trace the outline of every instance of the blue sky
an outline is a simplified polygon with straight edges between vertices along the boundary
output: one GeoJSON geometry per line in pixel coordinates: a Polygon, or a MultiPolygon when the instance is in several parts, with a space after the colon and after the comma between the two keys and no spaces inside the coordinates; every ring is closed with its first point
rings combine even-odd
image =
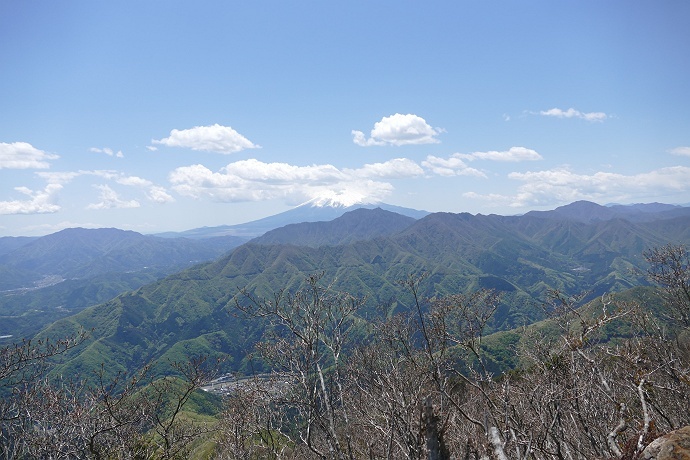
{"type": "Polygon", "coordinates": [[[134,1],[102,2],[76,1],[5,1],[0,3],[0,235],[43,235],[68,227],[115,227],[147,233],[245,222],[281,212],[304,202],[381,202],[431,211],[516,214],[532,209],[550,209],[582,198],[602,204],[652,202],[690,204],[690,1],[451,1],[427,2],[397,1],[254,1],[134,1]]]}

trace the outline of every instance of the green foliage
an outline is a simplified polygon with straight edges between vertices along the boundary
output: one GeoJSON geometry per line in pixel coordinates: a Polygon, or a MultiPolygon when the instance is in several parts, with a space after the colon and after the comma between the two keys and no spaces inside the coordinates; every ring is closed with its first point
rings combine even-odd
{"type": "Polygon", "coordinates": [[[372,210],[360,208],[331,221],[294,224],[270,231],[252,241],[257,244],[273,245],[280,244],[289,244],[314,247],[343,245],[358,241],[370,240],[379,237],[395,234],[409,227],[416,219],[378,208],[372,210]]]}
{"type": "MultiPolygon", "coordinates": [[[[572,329],[565,331],[562,324],[554,318],[549,318],[506,331],[500,331],[488,335],[483,339],[482,346],[488,369],[496,375],[518,368],[524,364],[518,358],[518,350],[532,348],[534,343],[538,342],[547,350],[551,345],[559,347],[562,333],[578,333],[578,323],[573,323],[572,329]]],[[[590,301],[579,307],[578,312],[584,318],[591,320],[601,315],[604,310],[604,301],[609,305],[618,305],[637,306],[637,316],[647,314],[663,323],[669,319],[663,315],[664,301],[657,288],[641,286],[590,301]]],[[[593,346],[607,344],[614,345],[634,337],[640,326],[633,323],[633,316],[622,316],[603,325],[587,346],[593,346]]]]}
{"type": "Polygon", "coordinates": [[[24,290],[11,292],[0,295],[0,316],[3,320],[0,326],[0,335],[10,333],[16,337],[30,337],[36,334],[44,327],[62,318],[73,315],[86,308],[109,300],[121,293],[135,289],[141,286],[155,281],[164,274],[159,271],[148,270],[134,273],[112,273],[85,279],[66,280],[54,285],[34,290],[24,290]]]}
{"type": "MultiPolygon", "coordinates": [[[[219,414],[223,406],[223,402],[221,396],[214,394],[197,388],[191,395],[189,399],[184,406],[184,412],[195,419],[210,422],[215,421],[204,416],[213,416],[219,414]]],[[[167,418],[177,402],[177,396],[185,390],[186,382],[177,377],[167,377],[166,386],[168,391],[163,396],[161,407],[161,418],[167,418]]],[[[147,400],[154,400],[157,396],[156,391],[152,385],[148,384],[138,390],[137,396],[142,396],[147,400]]]]}
{"type": "Polygon", "coordinates": [[[517,348],[522,336],[517,330],[510,331],[498,332],[488,336],[482,341],[482,350],[485,354],[487,362],[487,369],[491,372],[497,375],[507,370],[515,369],[519,364],[519,360],[517,352],[517,348]]]}
{"type": "MultiPolygon", "coordinates": [[[[591,299],[641,283],[644,262],[628,245],[636,249],[664,238],[665,226],[642,223],[601,222],[590,224],[543,219],[531,217],[472,216],[468,214],[432,214],[409,225],[377,223],[368,233],[365,212],[358,219],[349,218],[346,227],[364,238],[377,233],[376,239],[347,241],[345,231],[338,233],[344,238],[322,247],[317,244],[328,232],[320,228],[305,231],[296,242],[305,246],[281,244],[246,244],[214,262],[193,267],[56,322],[44,332],[52,336],[81,326],[93,330],[91,341],[99,341],[99,347],[80,346],[66,355],[64,365],[78,358],[79,370],[98,360],[80,354],[94,353],[117,364],[116,368],[134,369],[148,363],[175,360],[196,352],[229,355],[225,370],[239,370],[250,364],[247,358],[264,327],[263,322],[242,317],[234,309],[234,298],[242,288],[259,297],[268,297],[280,289],[296,292],[309,274],[324,272],[323,283],[368,301],[359,314],[364,321],[407,311],[413,306],[412,299],[398,283],[412,274],[429,273],[419,289],[423,297],[465,294],[486,286],[501,291],[502,297],[495,316],[487,326],[489,331],[507,330],[536,322],[545,316],[540,307],[549,291],[555,289],[570,294],[588,292],[591,299]],[[210,344],[208,337],[222,337],[220,346],[210,344]]],[[[295,228],[273,232],[273,237],[288,238],[295,228]]],[[[497,364],[510,361],[504,356],[497,360],[497,364]]]]}

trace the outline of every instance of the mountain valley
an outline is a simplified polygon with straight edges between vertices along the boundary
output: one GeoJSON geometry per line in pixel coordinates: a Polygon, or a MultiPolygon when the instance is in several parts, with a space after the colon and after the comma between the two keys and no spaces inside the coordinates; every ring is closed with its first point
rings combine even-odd
{"type": "MultiPolygon", "coordinates": [[[[399,283],[411,276],[426,274],[420,293],[426,297],[472,292],[482,288],[499,290],[502,298],[490,330],[505,330],[543,319],[542,305],[550,289],[573,295],[584,293],[584,300],[646,284],[643,251],[669,243],[690,242],[690,214],[681,209],[622,211],[580,201],[551,212],[512,216],[435,213],[416,219],[378,208],[349,211],[330,221],[288,224],[238,246],[217,260],[202,263],[154,281],[138,277],[139,286],[126,284],[127,274],[97,278],[103,283],[118,283],[118,289],[99,289],[75,282],[73,291],[64,283],[30,293],[36,298],[29,305],[47,303],[51,294],[74,316],[64,317],[48,327],[40,336],[59,336],[93,329],[90,340],[65,355],[57,372],[74,374],[106,362],[112,370],[128,371],[147,363],[197,354],[231,357],[225,362],[225,371],[245,370],[248,357],[263,328],[262,323],[239,316],[233,305],[242,289],[261,297],[270,297],[275,291],[298,289],[309,274],[323,273],[323,283],[367,300],[364,316],[391,315],[409,310],[413,303],[399,283]],[[90,289],[96,291],[92,307],[74,300],[90,289]],[[582,215],[600,216],[583,222],[582,215]],[[108,296],[127,289],[131,289],[108,300],[108,296]]],[[[22,296],[18,295],[3,304],[20,318],[22,296]]],[[[23,269],[43,266],[29,256],[23,264],[14,264],[23,269]]],[[[80,273],[86,269],[64,262],[66,273],[80,273]]],[[[82,266],[94,266],[99,258],[82,266]]],[[[20,260],[15,249],[14,260],[20,260]]]]}
{"type": "MultiPolygon", "coordinates": [[[[557,414],[591,414],[577,406],[577,397],[586,397],[606,407],[607,399],[587,394],[630,386],[629,372],[687,372],[662,354],[688,343],[677,323],[670,296],[650,283],[650,260],[659,267],[674,267],[659,256],[686,254],[674,250],[690,243],[690,209],[659,204],[606,207],[587,202],[578,202],[549,211],[515,216],[398,212],[376,206],[344,210],[331,219],[300,222],[304,210],[280,218],[285,224],[248,240],[247,236],[219,235],[217,228],[190,231],[196,237],[150,236],[114,229],[70,229],[40,238],[0,239],[0,270],[8,273],[0,301],[1,388],[10,405],[0,407],[8,415],[24,404],[35,414],[52,421],[50,410],[73,412],[83,407],[89,415],[63,425],[69,430],[90,420],[93,439],[121,426],[133,431],[112,435],[122,446],[100,437],[103,448],[133,452],[160,436],[189,458],[215,458],[236,448],[238,458],[286,449],[262,437],[232,441],[234,435],[269,429],[277,439],[290,439],[294,432],[326,419],[290,419],[304,407],[359,418],[356,426],[388,419],[391,405],[418,420],[407,428],[416,432],[430,424],[420,411],[457,411],[469,420],[491,412],[492,424],[505,423],[497,398],[507,398],[514,415],[506,424],[517,425],[554,405],[557,414]],[[422,391],[453,401],[447,409],[425,403],[422,391]],[[648,350],[628,363],[620,350],[648,350]],[[668,330],[680,333],[667,343],[657,338],[668,330]],[[284,421],[265,421],[258,410],[284,421]],[[522,400],[534,398],[529,407],[517,410],[522,400]],[[178,429],[192,444],[173,436],[178,429]],[[400,391],[401,403],[389,394],[400,391]],[[659,351],[645,344],[654,339],[659,351]]],[[[466,422],[453,424],[456,451],[478,449],[491,431],[466,422]]],[[[548,459],[551,442],[581,443],[582,432],[590,433],[589,422],[572,418],[573,428],[539,444],[548,459]]],[[[517,433],[511,442],[522,446],[538,429],[550,433],[554,424],[531,424],[527,433],[517,433]]],[[[584,451],[602,452],[606,430],[584,451]]],[[[322,436],[338,438],[350,422],[342,418],[342,427],[322,436]]],[[[644,401],[643,380],[629,392],[644,401]]],[[[676,423],[656,406],[666,418],[666,431],[676,423]]],[[[657,385],[666,389],[678,382],[678,378],[657,385]]],[[[288,447],[299,457],[300,443],[288,447]]],[[[655,281],[668,279],[662,270],[655,281]]],[[[635,429],[645,437],[649,428],[635,429]]],[[[53,429],[50,439],[63,436],[53,429]]],[[[168,452],[159,442],[156,452],[168,452]]],[[[69,443],[82,443],[69,435],[69,443]]]]}

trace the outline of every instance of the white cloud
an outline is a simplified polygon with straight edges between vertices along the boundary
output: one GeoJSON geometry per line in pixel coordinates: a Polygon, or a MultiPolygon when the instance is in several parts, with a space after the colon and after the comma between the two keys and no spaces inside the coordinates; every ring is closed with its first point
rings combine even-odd
{"type": "Polygon", "coordinates": [[[24,214],[53,213],[60,210],[60,206],[55,203],[57,193],[63,188],[58,184],[48,184],[44,190],[40,191],[33,191],[25,187],[16,187],[15,190],[31,198],[28,200],[0,201],[0,214],[24,214]]]}
{"type": "Polygon", "coordinates": [[[573,108],[570,108],[566,110],[563,110],[559,108],[554,108],[547,110],[538,112],[540,115],[559,118],[574,118],[585,119],[583,120],[594,122],[600,122],[605,120],[610,117],[604,112],[591,112],[585,113],[580,111],[573,108]]]}
{"type": "Polygon", "coordinates": [[[463,160],[461,154],[454,154],[447,158],[441,158],[430,155],[422,162],[422,165],[433,173],[437,175],[449,177],[452,176],[472,176],[485,178],[486,174],[479,170],[468,166],[463,160]]]}
{"type": "MultiPolygon", "coordinates": [[[[178,147],[189,148],[196,151],[206,151],[224,154],[232,154],[247,149],[259,148],[261,147],[253,143],[230,127],[222,126],[218,124],[208,126],[199,126],[184,130],[173,129],[170,133],[169,137],[158,140],[152,140],[153,144],[165,145],[171,147],[178,147]]],[[[154,150],[155,146],[148,149],[154,150]]]]}
{"type": "Polygon", "coordinates": [[[145,189],[147,198],[153,202],[161,204],[175,201],[173,197],[169,194],[165,188],[161,186],[155,185],[150,181],[136,176],[121,176],[115,179],[118,184],[145,189]]]}
{"type": "Polygon", "coordinates": [[[83,175],[83,172],[79,171],[73,172],[40,172],[34,173],[39,177],[43,178],[50,184],[59,184],[63,185],[68,183],[77,177],[83,175]]]}
{"type": "Polygon", "coordinates": [[[413,114],[399,114],[397,113],[388,117],[383,117],[381,121],[375,123],[374,127],[370,133],[370,137],[367,139],[362,131],[352,130],[354,144],[361,146],[386,145],[393,145],[397,146],[415,144],[422,144],[437,143],[441,142],[435,137],[444,131],[441,129],[433,128],[422,118],[413,114]]]}
{"type": "Polygon", "coordinates": [[[148,189],[147,196],[151,201],[162,204],[175,201],[173,197],[168,193],[164,187],[156,186],[152,186],[148,189]]]}
{"type": "Polygon", "coordinates": [[[94,176],[110,180],[117,180],[120,178],[125,177],[120,173],[113,170],[79,170],[77,171],[51,172],[37,172],[35,174],[50,183],[56,183],[64,185],[81,176],[94,176]]]}
{"type": "Polygon", "coordinates": [[[157,185],[146,179],[136,176],[127,176],[120,172],[112,170],[81,170],[69,172],[37,172],[36,174],[51,184],[59,184],[64,185],[81,176],[93,176],[112,181],[118,184],[142,189],[146,190],[146,196],[152,201],[158,203],[163,203],[175,201],[173,197],[167,193],[165,188],[157,185]]]}
{"type": "Polygon", "coordinates": [[[542,159],[541,155],[534,150],[522,147],[512,147],[506,151],[498,151],[476,152],[469,154],[456,153],[447,158],[442,158],[430,155],[420,164],[430,172],[437,175],[446,177],[457,176],[472,176],[486,178],[487,176],[484,172],[478,169],[470,167],[465,160],[471,161],[478,160],[486,160],[508,162],[531,161],[542,159]]]}
{"type": "Polygon", "coordinates": [[[12,143],[0,143],[0,169],[48,169],[50,165],[48,161],[58,159],[58,155],[47,153],[34,147],[30,144],[25,142],[16,142],[12,143]]]}
{"type": "Polygon", "coordinates": [[[247,181],[279,185],[282,184],[292,184],[295,182],[327,182],[341,180],[344,178],[344,174],[334,166],[326,164],[324,165],[296,166],[285,163],[264,163],[255,159],[249,159],[228,164],[223,170],[228,177],[233,177],[243,181],[247,181]]]}
{"type": "Polygon", "coordinates": [[[114,156],[118,158],[123,158],[124,154],[120,151],[115,152],[111,149],[106,147],[104,148],[99,148],[93,147],[89,149],[91,152],[98,153],[104,153],[109,156],[114,156]]]}
{"type": "Polygon", "coordinates": [[[690,167],[674,166],[632,175],[604,172],[597,172],[593,174],[578,174],[566,168],[522,173],[514,172],[507,176],[511,179],[522,182],[514,196],[500,195],[483,195],[475,193],[464,194],[468,197],[490,201],[496,204],[508,204],[514,207],[527,207],[560,204],[581,200],[588,200],[598,202],[626,202],[658,196],[666,196],[690,191],[690,167]]]}
{"type": "Polygon", "coordinates": [[[121,185],[129,186],[144,189],[147,197],[150,201],[161,204],[175,201],[174,199],[167,191],[164,187],[157,185],[146,179],[141,178],[137,176],[128,176],[120,175],[114,178],[113,178],[115,182],[121,185]]]}
{"type": "Polygon", "coordinates": [[[681,146],[683,147],[677,147],[670,150],[669,149],[669,153],[676,155],[683,156],[690,156],[690,147],[686,146],[681,146]]]}
{"type": "Polygon", "coordinates": [[[358,202],[379,202],[391,193],[393,186],[389,183],[370,179],[385,177],[392,178],[412,174],[414,169],[413,162],[406,160],[399,161],[393,160],[384,164],[366,165],[361,169],[341,170],[329,164],[320,165],[298,166],[282,163],[264,163],[254,159],[232,162],[218,172],[214,172],[200,164],[177,168],[169,176],[172,187],[179,194],[198,198],[207,197],[224,202],[261,201],[275,199],[282,199],[295,204],[311,200],[333,200],[338,203],[348,205],[358,202]]]}
{"type": "Polygon", "coordinates": [[[94,185],[94,188],[100,190],[99,202],[90,204],[86,207],[87,209],[98,210],[114,208],[135,208],[140,207],[140,203],[135,200],[126,201],[121,199],[117,193],[107,185],[103,184],[104,185],[94,185]]]}
{"type": "Polygon", "coordinates": [[[523,147],[512,147],[506,151],[498,151],[476,152],[469,154],[456,154],[461,158],[471,160],[479,159],[486,160],[509,162],[532,161],[544,159],[539,153],[534,150],[523,147]]]}
{"type": "Polygon", "coordinates": [[[115,179],[118,184],[137,187],[148,187],[152,185],[152,182],[148,180],[135,176],[122,176],[115,179]]]}
{"type": "Polygon", "coordinates": [[[360,168],[343,170],[354,177],[379,178],[404,178],[422,176],[425,172],[418,164],[411,160],[404,158],[396,158],[382,163],[366,164],[360,168]]]}
{"type": "MultiPolygon", "coordinates": [[[[336,205],[349,206],[357,204],[373,204],[382,202],[385,198],[391,194],[394,188],[391,184],[383,182],[379,182],[368,180],[356,180],[358,181],[340,183],[329,186],[315,186],[305,191],[304,196],[310,201],[319,204],[328,203],[336,205]]],[[[300,199],[299,196],[292,197],[295,204],[300,204],[305,201],[294,201],[300,199]]]]}
{"type": "Polygon", "coordinates": [[[515,200],[515,198],[511,196],[504,195],[492,193],[486,194],[481,194],[474,192],[466,192],[461,195],[464,197],[473,200],[479,200],[484,201],[488,203],[493,206],[508,206],[512,205],[515,200]]]}

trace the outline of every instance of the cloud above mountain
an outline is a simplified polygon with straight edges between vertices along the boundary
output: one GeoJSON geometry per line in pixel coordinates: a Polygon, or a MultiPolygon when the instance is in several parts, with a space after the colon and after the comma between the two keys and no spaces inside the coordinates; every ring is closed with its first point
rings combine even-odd
{"type": "Polygon", "coordinates": [[[375,123],[374,127],[370,132],[368,139],[362,131],[352,130],[353,142],[357,145],[365,147],[391,145],[395,146],[440,143],[436,137],[444,131],[441,129],[432,127],[422,118],[413,114],[397,114],[382,118],[381,121],[375,123]]]}
{"type": "Polygon", "coordinates": [[[460,158],[471,160],[486,160],[506,162],[534,161],[544,159],[539,153],[534,150],[523,147],[512,147],[508,150],[504,151],[496,151],[476,152],[469,154],[455,154],[460,158]]]}
{"type": "Polygon", "coordinates": [[[475,168],[468,166],[466,162],[462,159],[461,154],[454,154],[447,158],[441,158],[430,154],[421,164],[432,173],[436,175],[449,177],[450,176],[474,176],[483,178],[487,177],[485,173],[475,168]]]}
{"type": "Polygon", "coordinates": [[[351,169],[344,169],[344,172],[354,177],[379,178],[386,178],[390,179],[397,178],[405,178],[420,177],[424,175],[424,170],[415,161],[405,158],[396,158],[385,162],[366,164],[359,168],[351,169]]]}
{"type": "Polygon", "coordinates": [[[96,210],[116,208],[137,208],[141,206],[137,200],[125,200],[121,198],[118,193],[106,184],[99,185],[94,185],[94,188],[100,191],[98,202],[89,204],[86,209],[96,210]]]}
{"type": "Polygon", "coordinates": [[[0,215],[17,214],[36,214],[53,213],[59,211],[60,207],[56,202],[58,192],[63,188],[58,184],[49,184],[42,190],[35,191],[25,187],[16,187],[15,190],[20,193],[29,197],[27,200],[16,200],[0,201],[0,215]]]}
{"type": "Polygon", "coordinates": [[[471,176],[487,179],[486,172],[468,165],[467,161],[482,160],[505,162],[531,161],[543,158],[536,151],[522,147],[512,147],[505,151],[476,152],[471,154],[453,154],[448,157],[429,155],[419,163],[409,158],[396,158],[382,162],[365,164],[355,168],[339,168],[330,164],[316,164],[300,166],[279,162],[266,163],[256,159],[243,160],[231,163],[216,172],[201,164],[179,167],[168,174],[172,189],[180,195],[193,197],[198,199],[207,198],[223,202],[260,201],[283,198],[291,202],[301,202],[312,199],[335,196],[357,196],[359,201],[378,202],[395,190],[394,181],[406,179],[421,179],[434,177],[471,176]]]}
{"type": "Polygon", "coordinates": [[[231,127],[215,124],[208,126],[198,126],[188,129],[173,129],[168,137],[158,140],[152,140],[152,144],[157,145],[163,145],[169,147],[177,147],[186,148],[197,151],[204,151],[225,154],[230,154],[239,152],[246,149],[255,149],[261,147],[253,143],[231,127]]]}
{"type": "Polygon", "coordinates": [[[36,148],[29,143],[25,142],[20,142],[6,143],[0,142],[0,169],[46,169],[50,167],[50,160],[55,160],[61,157],[57,155],[48,153],[36,148]]]}
{"type": "Polygon", "coordinates": [[[522,183],[514,195],[486,194],[467,192],[462,195],[468,198],[478,199],[494,205],[508,205],[514,207],[528,207],[568,203],[579,200],[588,200],[598,202],[627,202],[650,196],[651,193],[659,196],[679,194],[690,190],[690,167],[680,166],[673,166],[631,175],[606,172],[598,172],[591,174],[576,173],[567,168],[559,168],[548,170],[524,172],[515,172],[508,174],[508,178],[522,183]]]}
{"type": "Polygon", "coordinates": [[[605,120],[610,117],[605,112],[582,112],[571,107],[571,108],[565,110],[558,108],[554,108],[547,110],[540,111],[539,114],[546,117],[563,118],[574,118],[581,119],[592,122],[600,122],[605,120]]]}
{"type": "Polygon", "coordinates": [[[162,204],[176,201],[164,187],[157,185],[150,181],[137,176],[129,176],[117,171],[107,170],[81,170],[68,172],[37,172],[36,176],[46,181],[46,186],[40,190],[34,190],[23,186],[13,188],[16,192],[29,198],[0,201],[0,215],[21,214],[37,214],[56,213],[62,209],[59,203],[59,195],[67,185],[81,177],[95,177],[107,181],[107,184],[90,184],[94,189],[98,190],[98,202],[86,204],[85,209],[94,210],[136,208],[141,206],[140,201],[135,199],[122,199],[119,192],[114,189],[110,184],[137,189],[138,193],[153,203],[162,204]]]}
{"type": "Polygon", "coordinates": [[[671,154],[681,156],[689,156],[690,158],[690,146],[680,146],[682,147],[677,147],[670,150],[669,151],[671,154]]]}
{"type": "Polygon", "coordinates": [[[93,147],[89,149],[89,151],[95,153],[102,153],[108,156],[120,158],[124,158],[124,155],[122,151],[118,151],[116,152],[112,149],[107,147],[101,148],[93,147]]]}
{"type": "Polygon", "coordinates": [[[366,165],[362,168],[351,170],[345,169],[341,170],[332,165],[325,164],[321,165],[297,166],[284,163],[267,163],[254,159],[249,159],[231,163],[215,172],[200,164],[177,168],[169,174],[169,179],[173,189],[181,195],[197,198],[205,197],[224,202],[261,201],[282,198],[290,202],[299,203],[312,199],[326,196],[337,197],[349,202],[355,199],[360,201],[365,199],[379,201],[391,193],[392,187],[389,183],[372,180],[376,178],[415,174],[420,172],[405,161],[393,161],[389,166],[382,164],[366,165]]]}

